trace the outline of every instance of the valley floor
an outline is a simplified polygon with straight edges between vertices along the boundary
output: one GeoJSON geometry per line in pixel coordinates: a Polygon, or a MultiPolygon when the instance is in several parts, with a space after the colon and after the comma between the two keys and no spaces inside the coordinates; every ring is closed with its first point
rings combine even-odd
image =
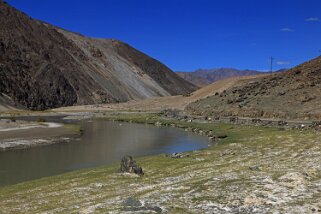
{"type": "Polygon", "coordinates": [[[242,125],[210,123],[191,123],[169,119],[163,119],[156,115],[150,114],[117,114],[101,118],[144,123],[155,123],[174,126],[205,133],[211,131],[216,135],[228,135],[208,149],[190,152],[188,157],[175,159],[162,155],[138,158],[137,161],[143,168],[145,175],[141,177],[129,174],[122,174],[118,173],[119,164],[78,171],[6,187],[0,188],[0,213],[131,213],[154,213],[159,212],[180,213],[306,213],[321,211],[321,133],[311,130],[292,130],[242,125]]]}

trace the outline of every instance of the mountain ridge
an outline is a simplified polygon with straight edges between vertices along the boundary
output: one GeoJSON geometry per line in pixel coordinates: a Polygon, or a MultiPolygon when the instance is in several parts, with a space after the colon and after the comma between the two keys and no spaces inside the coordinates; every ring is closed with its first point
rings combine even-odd
{"type": "MultiPolygon", "coordinates": [[[[176,73],[181,77],[187,81],[191,83],[200,87],[203,87],[213,83],[217,81],[226,79],[232,77],[242,76],[246,76],[259,75],[268,74],[269,72],[258,71],[249,69],[240,70],[240,69],[224,67],[223,68],[203,69],[198,69],[194,71],[188,72],[177,71],[176,73]]],[[[272,72],[275,73],[282,72],[288,70],[286,69],[279,69],[279,70],[272,72]]]]}

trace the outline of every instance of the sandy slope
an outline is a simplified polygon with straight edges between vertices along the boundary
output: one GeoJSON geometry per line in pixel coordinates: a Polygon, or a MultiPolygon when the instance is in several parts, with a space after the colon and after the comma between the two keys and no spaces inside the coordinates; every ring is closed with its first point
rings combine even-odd
{"type": "Polygon", "coordinates": [[[4,95],[0,94],[0,112],[16,111],[21,107],[16,107],[9,97],[8,97],[4,95]]]}
{"type": "Polygon", "coordinates": [[[183,110],[189,103],[199,100],[223,91],[235,86],[241,85],[254,79],[262,77],[266,75],[259,75],[257,76],[252,76],[234,77],[216,82],[212,84],[198,90],[194,92],[189,96],[183,96],[181,95],[147,99],[139,101],[131,101],[124,103],[117,104],[95,105],[75,106],[59,108],[52,110],[56,112],[71,111],[93,111],[116,110],[134,110],[153,111],[157,111],[170,108],[175,109],[179,109],[183,110]]]}

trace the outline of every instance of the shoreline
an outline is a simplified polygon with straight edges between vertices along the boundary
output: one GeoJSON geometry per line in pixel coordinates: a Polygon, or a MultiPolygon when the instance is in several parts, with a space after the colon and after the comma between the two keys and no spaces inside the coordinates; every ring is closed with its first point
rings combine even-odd
{"type": "Polygon", "coordinates": [[[212,129],[190,126],[193,122],[211,125],[212,124],[226,124],[252,126],[277,128],[282,130],[285,129],[308,130],[315,130],[317,131],[321,129],[321,121],[307,121],[274,119],[233,117],[205,117],[186,115],[184,111],[178,110],[169,110],[156,111],[133,111],[125,110],[119,111],[113,110],[93,112],[30,112],[20,113],[14,117],[9,114],[0,116],[0,134],[8,136],[8,133],[12,133],[12,136],[5,139],[0,139],[0,151],[5,151],[9,150],[22,149],[65,142],[69,142],[73,138],[81,132],[81,130],[77,130],[75,134],[63,133],[50,137],[43,136],[30,139],[28,132],[32,133],[32,130],[39,128],[48,133],[48,130],[52,129],[51,135],[54,131],[62,132],[61,129],[64,129],[65,124],[54,122],[47,122],[42,118],[61,118],[61,120],[71,120],[76,121],[90,119],[102,119],[141,123],[149,124],[159,126],[167,126],[181,128],[199,135],[206,136],[212,141],[212,145],[227,137],[226,134],[214,134],[212,129]],[[2,124],[11,120],[15,120],[15,118],[30,118],[44,120],[43,122],[32,122],[22,121],[12,122],[16,125],[12,127],[1,127],[2,124]],[[21,137],[16,137],[15,133],[25,131],[25,135],[21,137]],[[142,120],[141,116],[143,117],[148,115],[147,119],[142,120]],[[131,116],[136,117],[134,121],[131,116]]]}
{"type": "MultiPolygon", "coordinates": [[[[47,129],[52,128],[58,128],[63,126],[64,125],[60,123],[48,122],[43,122],[39,123],[36,123],[30,124],[26,126],[21,126],[21,124],[17,124],[17,126],[16,127],[6,128],[0,126],[0,132],[8,132],[13,131],[24,130],[38,128],[43,128],[47,129]]],[[[16,123],[18,123],[17,120],[16,123]]]]}
{"type": "Polygon", "coordinates": [[[65,143],[69,143],[72,141],[72,137],[54,137],[50,138],[45,138],[25,139],[21,139],[17,138],[17,139],[14,138],[1,141],[0,142],[0,152],[12,151],[13,150],[27,149],[40,146],[45,146],[54,144],[65,143]]]}
{"type": "Polygon", "coordinates": [[[30,122],[22,121],[12,122],[16,125],[12,127],[1,127],[1,121],[9,121],[15,118],[32,118],[35,120],[40,118],[53,117],[61,117],[61,120],[72,120],[76,121],[88,119],[103,119],[129,122],[144,123],[159,126],[167,126],[181,128],[199,135],[206,136],[213,142],[212,145],[227,137],[226,134],[214,134],[212,129],[190,126],[193,122],[207,124],[224,124],[243,125],[263,127],[269,127],[281,129],[316,130],[320,129],[320,123],[317,121],[294,121],[274,119],[243,118],[241,117],[201,117],[186,115],[183,111],[177,110],[167,110],[155,112],[135,111],[131,111],[125,110],[121,111],[109,110],[110,111],[98,112],[30,112],[23,114],[21,113],[15,117],[11,116],[10,119],[2,119],[7,117],[2,116],[0,120],[0,133],[13,133],[13,136],[6,139],[0,139],[0,151],[3,151],[28,148],[38,146],[54,144],[63,142],[64,137],[66,142],[75,137],[69,134],[60,134],[60,136],[48,137],[40,137],[31,139],[27,136],[21,137],[15,137],[15,132],[23,131],[32,133],[32,130],[38,128],[44,129],[44,132],[49,132],[45,129],[51,129],[60,132],[64,125],[56,122],[30,122]],[[143,120],[139,117],[144,116],[148,115],[147,119],[143,120]],[[131,119],[131,115],[136,117],[134,121],[131,119]],[[28,125],[24,124],[26,123],[31,123],[28,125]]]}
{"type": "Polygon", "coordinates": [[[0,152],[2,152],[10,150],[25,149],[33,147],[40,146],[48,145],[57,143],[70,142],[72,138],[74,138],[79,135],[80,129],[78,125],[74,124],[66,124],[53,122],[49,122],[41,121],[42,122],[16,120],[12,118],[11,120],[7,119],[0,119],[0,152]]]}

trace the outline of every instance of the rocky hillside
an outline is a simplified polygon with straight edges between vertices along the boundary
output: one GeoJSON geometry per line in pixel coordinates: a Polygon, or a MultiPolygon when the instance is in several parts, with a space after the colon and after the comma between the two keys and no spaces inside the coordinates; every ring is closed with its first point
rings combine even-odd
{"type": "Polygon", "coordinates": [[[214,82],[232,77],[239,76],[247,76],[261,74],[261,72],[253,70],[240,70],[232,68],[220,68],[218,69],[201,69],[191,72],[177,72],[177,74],[186,80],[194,84],[195,85],[202,87],[210,84],[214,82]]]}
{"type": "Polygon", "coordinates": [[[179,77],[167,67],[156,60],[151,58],[126,44],[116,40],[100,39],[93,39],[69,32],[33,19],[11,7],[5,1],[0,0],[0,93],[9,97],[16,103],[31,109],[39,110],[63,106],[90,104],[122,102],[130,100],[137,100],[152,97],[182,94],[188,94],[198,88],[179,77]]]}
{"type": "Polygon", "coordinates": [[[197,101],[187,106],[186,110],[192,114],[199,115],[235,116],[252,117],[299,119],[321,120],[321,109],[318,107],[321,106],[321,56],[310,61],[300,65],[288,71],[267,76],[259,77],[240,86],[234,87],[210,97],[197,101]]]}

